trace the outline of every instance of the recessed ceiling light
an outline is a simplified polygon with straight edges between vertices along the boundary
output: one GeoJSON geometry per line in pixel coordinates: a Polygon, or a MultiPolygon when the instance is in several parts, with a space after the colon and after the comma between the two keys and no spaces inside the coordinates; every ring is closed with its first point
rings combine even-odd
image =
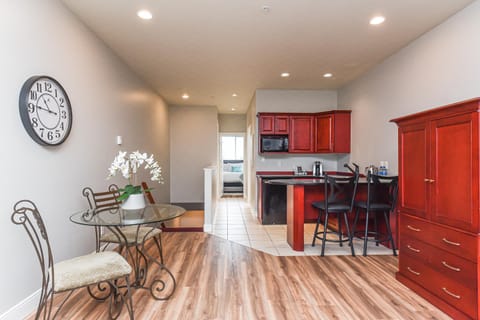
{"type": "Polygon", "coordinates": [[[373,17],[370,21],[370,24],[373,25],[377,25],[381,24],[385,21],[385,17],[381,16],[375,16],[377,17],[373,17]]]}
{"type": "Polygon", "coordinates": [[[282,72],[284,73],[281,73],[281,77],[284,77],[285,78],[290,76],[290,73],[286,72],[282,72]]]}
{"type": "Polygon", "coordinates": [[[328,78],[333,76],[333,74],[331,73],[325,73],[323,76],[323,77],[328,78]]]}
{"type": "Polygon", "coordinates": [[[153,17],[151,12],[147,10],[140,10],[137,12],[137,16],[142,19],[147,20],[153,19],[151,18],[153,17]]]}
{"type": "Polygon", "coordinates": [[[232,109],[231,107],[231,111],[235,111],[237,109],[233,107],[232,109]]]}
{"type": "Polygon", "coordinates": [[[232,97],[237,97],[237,95],[238,94],[234,93],[233,92],[232,97]]]}
{"type": "Polygon", "coordinates": [[[186,93],[185,92],[182,96],[182,97],[184,100],[189,99],[189,95],[186,93]]]}

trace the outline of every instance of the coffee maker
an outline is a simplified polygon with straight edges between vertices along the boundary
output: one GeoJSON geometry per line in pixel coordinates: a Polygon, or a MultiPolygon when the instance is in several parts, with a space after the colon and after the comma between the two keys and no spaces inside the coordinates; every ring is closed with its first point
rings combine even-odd
{"type": "Polygon", "coordinates": [[[323,174],[323,165],[321,161],[315,161],[313,165],[313,167],[312,172],[314,176],[322,176],[323,174]]]}

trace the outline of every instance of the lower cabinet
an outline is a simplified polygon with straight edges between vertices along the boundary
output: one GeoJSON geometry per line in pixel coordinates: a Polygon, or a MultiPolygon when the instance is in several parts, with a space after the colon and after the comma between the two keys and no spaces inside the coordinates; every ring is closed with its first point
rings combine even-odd
{"type": "Polygon", "coordinates": [[[404,283],[413,290],[456,319],[478,319],[477,287],[478,279],[478,267],[477,260],[479,237],[475,234],[433,223],[424,219],[400,213],[400,223],[399,227],[400,241],[399,271],[396,278],[404,283]]]}

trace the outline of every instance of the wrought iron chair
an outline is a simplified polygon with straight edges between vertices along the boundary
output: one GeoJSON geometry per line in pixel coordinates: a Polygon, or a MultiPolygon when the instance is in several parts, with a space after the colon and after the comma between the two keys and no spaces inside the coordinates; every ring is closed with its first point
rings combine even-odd
{"type": "MultiPolygon", "coordinates": [[[[153,239],[158,250],[162,264],[164,263],[163,255],[163,251],[161,239],[162,230],[157,228],[146,226],[129,226],[127,227],[122,227],[121,232],[125,237],[128,246],[137,246],[150,239],[153,239]]],[[[88,187],[85,187],[82,192],[83,196],[87,199],[90,209],[99,209],[117,211],[121,204],[122,203],[116,199],[121,195],[117,185],[113,184],[108,187],[108,191],[100,192],[94,192],[92,188],[88,187]]],[[[125,243],[114,233],[102,230],[99,226],[95,229],[97,251],[103,251],[111,243],[119,245],[119,252],[122,252],[125,243]]]]}
{"type": "Polygon", "coordinates": [[[24,227],[33,245],[39,261],[42,273],[42,285],[40,297],[35,319],[54,319],[68,299],[76,289],[96,284],[101,287],[105,296],[104,300],[110,297],[109,316],[116,320],[125,304],[128,311],[130,319],[134,319],[133,305],[130,291],[129,276],[132,270],[128,262],[118,253],[110,251],[95,253],[77,257],[57,263],[54,262],[46,228],[37,207],[31,200],[21,200],[14,205],[14,211],[11,217],[13,223],[24,227]],[[53,314],[53,294],[70,291],[53,314]],[[125,280],[125,285],[119,286],[120,279],[125,280]],[[121,287],[125,287],[122,294],[121,287]]]}
{"type": "Polygon", "coordinates": [[[378,244],[384,242],[390,242],[394,256],[397,256],[394,240],[390,226],[390,212],[394,211],[396,205],[398,189],[398,176],[388,176],[374,175],[369,172],[367,176],[367,201],[359,201],[355,203],[356,210],[352,233],[353,235],[358,234],[363,237],[364,242],[363,251],[363,256],[367,256],[367,245],[368,241],[374,241],[378,247],[378,244]],[[365,231],[355,231],[359,217],[359,211],[361,210],[365,211],[365,231]],[[382,211],[386,227],[386,234],[381,234],[378,229],[377,214],[382,213],[382,211]],[[374,224],[374,231],[369,230],[369,219],[371,214],[373,214],[374,224]],[[367,238],[369,235],[375,237],[372,239],[367,238]]]}
{"type": "Polygon", "coordinates": [[[351,252],[352,256],[355,256],[354,248],[348,222],[347,213],[352,211],[358,183],[359,174],[357,172],[352,176],[334,176],[324,175],[325,185],[324,201],[316,201],[312,203],[312,206],[320,210],[312,242],[312,246],[315,246],[316,238],[322,241],[321,257],[324,255],[326,241],[337,242],[341,247],[344,241],[348,241],[351,248],[351,252]],[[330,214],[336,214],[338,221],[338,231],[332,231],[328,230],[328,222],[330,214]],[[341,213],[343,216],[347,233],[347,239],[343,239],[342,225],[341,220],[341,213]],[[319,232],[318,230],[322,217],[322,211],[324,214],[324,221],[323,230],[319,232]],[[334,234],[338,236],[338,239],[328,239],[326,234],[334,234]]]}

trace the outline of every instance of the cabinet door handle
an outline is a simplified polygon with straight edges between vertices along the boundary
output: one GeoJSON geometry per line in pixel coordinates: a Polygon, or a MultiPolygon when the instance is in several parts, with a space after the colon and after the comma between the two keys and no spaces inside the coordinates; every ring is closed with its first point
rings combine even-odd
{"type": "Polygon", "coordinates": [[[462,244],[455,242],[449,241],[448,239],[444,238],[442,239],[445,243],[456,246],[460,246],[462,244]]]}
{"type": "Polygon", "coordinates": [[[409,245],[407,245],[407,248],[411,250],[411,251],[415,251],[413,252],[419,253],[421,250],[415,248],[409,245]]]}
{"type": "Polygon", "coordinates": [[[407,225],[407,228],[413,231],[420,232],[421,230],[422,229],[418,229],[413,227],[409,225],[407,225]]]}
{"type": "Polygon", "coordinates": [[[421,275],[420,274],[420,272],[415,271],[409,267],[407,267],[407,270],[417,276],[421,275]]]}
{"type": "Polygon", "coordinates": [[[424,182],[430,182],[430,179],[426,178],[424,178],[424,182]]]}
{"type": "Polygon", "coordinates": [[[449,295],[457,299],[461,299],[461,296],[453,293],[449,291],[449,290],[444,287],[442,287],[442,290],[449,295]]]}
{"type": "Polygon", "coordinates": [[[454,271],[459,272],[461,271],[461,269],[456,267],[454,267],[448,264],[447,262],[443,261],[442,260],[442,264],[446,267],[454,271]]]}

